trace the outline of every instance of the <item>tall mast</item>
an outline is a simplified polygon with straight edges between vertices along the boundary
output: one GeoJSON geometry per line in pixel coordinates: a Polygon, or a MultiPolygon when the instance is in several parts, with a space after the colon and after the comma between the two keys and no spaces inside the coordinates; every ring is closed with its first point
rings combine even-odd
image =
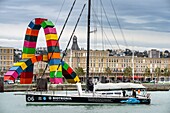
{"type": "Polygon", "coordinates": [[[89,90],[88,84],[89,82],[89,60],[90,46],[90,17],[91,13],[90,15],[91,11],[91,0],[88,0],[88,17],[87,21],[88,19],[87,24],[87,55],[86,68],[86,89],[89,90]]]}

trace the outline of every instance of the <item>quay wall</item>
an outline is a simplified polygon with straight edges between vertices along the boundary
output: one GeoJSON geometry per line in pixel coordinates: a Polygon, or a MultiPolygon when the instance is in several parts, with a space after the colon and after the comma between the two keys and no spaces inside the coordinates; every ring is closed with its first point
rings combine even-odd
{"type": "MultiPolygon", "coordinates": [[[[24,91],[31,91],[36,90],[37,87],[36,84],[4,84],[4,92],[9,92],[24,91]]],[[[62,90],[76,90],[77,88],[78,87],[74,84],[48,84],[48,86],[47,90],[53,91],[62,90]]],[[[170,89],[170,84],[143,84],[146,88],[147,86],[147,90],[150,91],[169,91],[170,89]]],[[[84,85],[86,84],[82,84],[82,89],[85,89],[86,86],[84,85]]]]}

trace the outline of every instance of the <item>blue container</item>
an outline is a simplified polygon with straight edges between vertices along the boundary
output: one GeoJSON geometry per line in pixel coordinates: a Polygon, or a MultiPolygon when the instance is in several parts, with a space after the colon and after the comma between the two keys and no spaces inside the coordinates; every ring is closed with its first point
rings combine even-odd
{"type": "Polygon", "coordinates": [[[54,47],[56,46],[50,46],[48,47],[47,48],[49,53],[56,52],[60,52],[60,50],[58,46],[54,47]]]}
{"type": "Polygon", "coordinates": [[[65,62],[63,61],[62,61],[61,64],[63,67],[65,62]]]}
{"type": "Polygon", "coordinates": [[[34,29],[39,30],[41,27],[41,25],[37,25],[35,24],[31,21],[28,26],[32,29],[34,29]]]}
{"type": "Polygon", "coordinates": [[[23,72],[33,72],[34,66],[33,64],[31,65],[24,70],[23,72]]]}
{"type": "Polygon", "coordinates": [[[23,71],[21,67],[19,66],[14,66],[12,67],[8,70],[15,71],[19,74],[18,75],[23,71]]]}
{"type": "Polygon", "coordinates": [[[73,79],[76,77],[76,73],[74,72],[73,73],[72,71],[71,76],[73,79]]]}
{"type": "Polygon", "coordinates": [[[60,59],[52,59],[49,61],[49,65],[59,65],[61,61],[60,59]]]}
{"type": "Polygon", "coordinates": [[[25,40],[32,42],[37,42],[37,36],[35,36],[25,35],[25,40]]]}

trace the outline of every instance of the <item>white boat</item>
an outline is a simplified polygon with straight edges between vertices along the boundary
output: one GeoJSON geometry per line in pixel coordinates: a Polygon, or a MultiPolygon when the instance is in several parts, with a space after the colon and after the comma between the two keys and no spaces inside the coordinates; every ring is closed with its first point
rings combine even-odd
{"type": "Polygon", "coordinates": [[[27,94],[26,95],[26,100],[27,104],[104,104],[119,103],[138,104],[150,104],[150,96],[145,91],[146,88],[142,85],[141,84],[125,83],[119,83],[113,84],[115,83],[110,83],[102,84],[104,83],[99,83],[95,85],[93,91],[82,91],[81,84],[79,83],[77,83],[77,92],[75,93],[69,93],[67,90],[67,93],[59,94],[55,93],[39,92],[30,92],[27,94]],[[136,96],[132,95],[132,90],[139,90],[141,91],[140,94],[136,94],[136,96]],[[126,91],[126,94],[123,94],[123,91],[126,91]],[[99,90],[101,91],[96,91],[99,90]]]}

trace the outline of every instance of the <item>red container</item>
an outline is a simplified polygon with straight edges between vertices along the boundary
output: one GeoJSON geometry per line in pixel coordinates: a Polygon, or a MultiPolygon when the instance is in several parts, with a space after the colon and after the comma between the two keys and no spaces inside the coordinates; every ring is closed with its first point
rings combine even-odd
{"type": "Polygon", "coordinates": [[[32,84],[32,78],[20,78],[20,84],[32,84]]]}
{"type": "Polygon", "coordinates": [[[47,21],[47,19],[43,18],[35,18],[35,23],[36,25],[40,25],[43,21],[47,21]]]}
{"type": "Polygon", "coordinates": [[[15,78],[13,76],[9,75],[4,75],[4,81],[9,80],[13,80],[14,82],[15,78]]]}
{"type": "Polygon", "coordinates": [[[73,71],[70,66],[67,70],[67,72],[71,75],[73,71]]]}
{"type": "Polygon", "coordinates": [[[43,56],[41,55],[37,56],[36,57],[37,61],[43,61],[43,56]]]}
{"type": "Polygon", "coordinates": [[[33,72],[22,72],[20,76],[20,78],[33,78],[33,72]]]}
{"type": "Polygon", "coordinates": [[[55,40],[48,40],[46,41],[47,43],[47,47],[54,46],[59,46],[59,42],[55,40]]]}

